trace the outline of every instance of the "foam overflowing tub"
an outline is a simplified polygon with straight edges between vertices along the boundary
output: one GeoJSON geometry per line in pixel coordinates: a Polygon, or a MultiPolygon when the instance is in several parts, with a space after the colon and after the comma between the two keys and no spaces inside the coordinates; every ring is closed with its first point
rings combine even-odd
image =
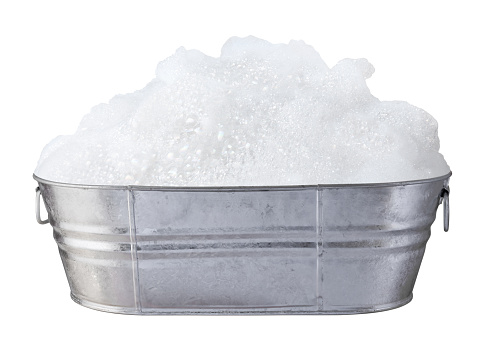
{"type": "Polygon", "coordinates": [[[438,151],[437,122],[427,113],[404,102],[382,102],[372,96],[364,82],[374,70],[366,60],[346,60],[329,69],[316,52],[303,42],[276,45],[251,37],[230,39],[223,48],[221,58],[210,58],[199,52],[181,49],[158,65],[156,78],[140,91],[111,99],[110,103],[97,106],[83,120],[75,135],[58,137],[44,149],[34,176],[37,182],[37,221],[44,223],[39,214],[41,194],[67,276],[73,300],[85,306],[103,311],[134,314],[262,314],[266,313],[345,314],[382,311],[409,303],[439,203],[444,205],[444,230],[448,230],[450,169],[438,151]]]}

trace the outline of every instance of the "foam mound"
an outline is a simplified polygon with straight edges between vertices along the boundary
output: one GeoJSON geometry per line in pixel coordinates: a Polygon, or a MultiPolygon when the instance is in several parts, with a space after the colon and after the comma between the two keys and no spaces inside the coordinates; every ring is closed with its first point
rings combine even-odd
{"type": "Polygon", "coordinates": [[[439,150],[438,127],[436,120],[423,110],[401,101],[380,101],[370,93],[366,80],[375,70],[366,59],[344,59],[330,69],[313,48],[301,41],[292,41],[288,44],[275,44],[253,37],[229,39],[223,47],[219,58],[210,57],[198,51],[180,48],[171,56],[158,64],[155,78],[142,89],[129,94],[115,96],[106,104],[97,105],[82,120],[75,134],[57,137],[44,148],[35,172],[38,177],[53,181],[78,184],[107,185],[211,186],[247,186],[364,183],[378,183],[431,178],[447,174],[450,170],[439,150]]]}

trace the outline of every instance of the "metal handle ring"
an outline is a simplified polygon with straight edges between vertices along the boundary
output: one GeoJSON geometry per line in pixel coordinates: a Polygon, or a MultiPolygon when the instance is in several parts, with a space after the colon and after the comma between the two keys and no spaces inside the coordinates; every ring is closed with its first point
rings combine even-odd
{"type": "Polygon", "coordinates": [[[40,189],[38,186],[36,189],[36,198],[35,205],[36,219],[39,224],[45,224],[49,223],[49,218],[45,219],[47,220],[42,220],[40,214],[40,198],[41,194],[40,189]]]}
{"type": "Polygon", "coordinates": [[[449,229],[450,208],[449,201],[449,188],[447,187],[442,190],[441,198],[441,202],[443,205],[443,214],[444,230],[446,233],[449,229]]]}

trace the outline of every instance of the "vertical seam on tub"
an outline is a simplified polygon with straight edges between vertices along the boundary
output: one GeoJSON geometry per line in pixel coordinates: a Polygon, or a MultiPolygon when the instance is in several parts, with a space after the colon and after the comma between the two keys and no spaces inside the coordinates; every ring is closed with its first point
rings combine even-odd
{"type": "Polygon", "coordinates": [[[316,270],[316,285],[317,311],[323,311],[322,284],[322,261],[323,247],[322,218],[322,192],[319,186],[317,186],[316,191],[316,257],[316,263],[317,267],[316,270]]]}
{"type": "Polygon", "coordinates": [[[136,235],[135,216],[134,196],[132,188],[128,188],[127,191],[128,208],[129,222],[130,242],[131,248],[132,270],[133,283],[134,301],[137,312],[142,312],[140,297],[139,274],[138,264],[137,243],[136,235]]]}

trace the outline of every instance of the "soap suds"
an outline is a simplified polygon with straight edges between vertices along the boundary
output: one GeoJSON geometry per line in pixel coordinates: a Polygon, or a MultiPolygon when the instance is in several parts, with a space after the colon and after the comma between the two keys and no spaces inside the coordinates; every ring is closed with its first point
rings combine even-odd
{"type": "Polygon", "coordinates": [[[431,178],[447,174],[450,170],[439,150],[438,125],[434,118],[426,112],[405,102],[380,101],[370,93],[365,81],[375,72],[373,66],[365,59],[345,59],[330,69],[313,48],[300,40],[276,45],[254,37],[238,38],[228,39],[219,58],[210,57],[198,51],[181,48],[157,66],[156,77],[141,90],[112,98],[109,103],[96,106],[83,118],[75,135],[59,136],[44,148],[35,171],[36,176],[53,181],[78,184],[109,185],[207,186],[252,186],[391,182],[431,178]]]}

